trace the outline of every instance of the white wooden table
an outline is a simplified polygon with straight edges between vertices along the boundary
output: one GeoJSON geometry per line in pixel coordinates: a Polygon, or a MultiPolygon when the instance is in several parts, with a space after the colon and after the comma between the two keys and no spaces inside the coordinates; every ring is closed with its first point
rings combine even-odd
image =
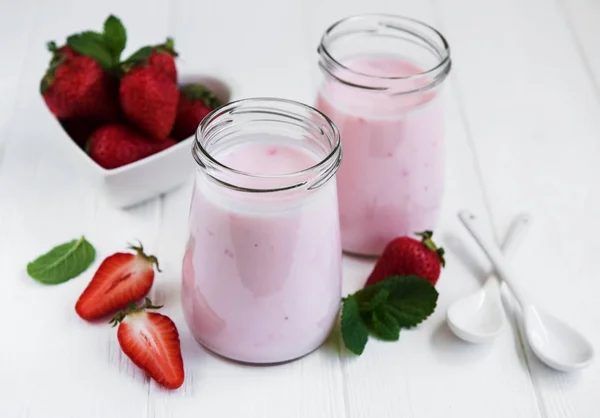
{"type": "MultiPolygon", "coordinates": [[[[509,329],[491,346],[468,345],[454,338],[444,322],[449,303],[479,287],[489,266],[458,223],[455,212],[465,206],[484,217],[498,237],[503,235],[512,217],[523,209],[532,213],[536,223],[514,263],[525,289],[537,294],[542,305],[558,312],[600,346],[598,298],[600,294],[600,106],[600,3],[596,0],[258,0],[248,1],[0,0],[0,315],[0,417],[63,418],[209,417],[340,418],[429,417],[600,418],[600,360],[580,373],[560,374],[544,367],[521,341],[514,316],[509,329]],[[206,352],[192,338],[183,319],[180,302],[180,266],[186,235],[191,184],[126,212],[109,207],[53,146],[56,131],[38,94],[38,84],[49,58],[44,42],[87,28],[99,28],[109,12],[120,16],[129,29],[129,52],[143,44],[161,42],[168,34],[175,37],[180,69],[218,75],[233,83],[234,98],[273,95],[312,103],[317,47],[323,29],[345,15],[367,12],[399,13],[421,19],[439,28],[450,41],[455,65],[445,93],[448,112],[447,195],[441,223],[436,233],[449,253],[447,266],[439,283],[440,298],[436,313],[417,330],[404,332],[398,343],[369,342],[364,355],[356,359],[341,350],[337,333],[320,350],[296,362],[276,367],[250,367],[227,362],[206,352]],[[87,325],[74,314],[73,305],[100,261],[136,237],[160,258],[164,273],[159,276],[151,296],[179,326],[187,377],[182,390],[167,392],[145,377],[119,350],[115,330],[106,325],[87,325]],[[81,277],[56,287],[40,286],[25,275],[26,263],[52,246],[83,234],[98,248],[97,263],[81,277]]],[[[372,265],[367,261],[347,258],[344,265],[344,291],[354,291],[362,284],[372,265]]]]}

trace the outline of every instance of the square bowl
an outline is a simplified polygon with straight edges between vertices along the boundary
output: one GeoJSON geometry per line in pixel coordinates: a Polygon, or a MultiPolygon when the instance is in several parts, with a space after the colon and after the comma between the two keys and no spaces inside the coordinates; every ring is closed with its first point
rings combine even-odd
{"type": "MultiPolygon", "coordinates": [[[[111,205],[121,208],[126,208],[155,197],[179,186],[191,177],[196,167],[191,154],[194,136],[187,138],[164,150],[145,158],[124,166],[112,169],[105,169],[92,160],[87,154],[66,132],[58,119],[54,118],[51,112],[46,113],[54,119],[62,134],[52,135],[68,157],[76,166],[76,170],[80,171],[104,197],[111,205]]],[[[202,83],[212,90],[222,103],[228,103],[231,98],[231,91],[227,84],[220,80],[210,76],[180,75],[178,83],[182,85],[192,83],[202,83]]]]}

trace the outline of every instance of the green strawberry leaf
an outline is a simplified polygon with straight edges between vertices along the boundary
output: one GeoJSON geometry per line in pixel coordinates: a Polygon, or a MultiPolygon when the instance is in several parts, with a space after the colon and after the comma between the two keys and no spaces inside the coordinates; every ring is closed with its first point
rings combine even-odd
{"type": "Polygon", "coordinates": [[[101,33],[93,31],[85,31],[78,34],[78,35],[91,40],[98,42],[104,43],[105,41],[104,35],[101,33]]]}
{"type": "Polygon", "coordinates": [[[110,15],[104,23],[103,34],[105,43],[112,52],[113,64],[119,63],[120,61],[121,54],[125,48],[127,39],[126,29],[120,20],[113,15],[110,15]]]}
{"type": "Polygon", "coordinates": [[[170,37],[168,37],[165,42],[164,44],[156,45],[153,48],[154,51],[161,53],[167,53],[177,58],[178,54],[175,50],[174,47],[174,39],[170,37]]]}
{"type": "Polygon", "coordinates": [[[82,33],[72,35],[67,38],[67,44],[80,54],[86,56],[90,57],[97,61],[105,70],[110,71],[114,68],[113,56],[111,50],[107,45],[103,37],[95,32],[84,32],[82,33]]]}
{"type": "Polygon", "coordinates": [[[212,91],[202,84],[197,83],[195,84],[189,84],[184,86],[180,88],[181,93],[191,100],[199,100],[203,101],[206,106],[212,109],[218,108],[222,104],[221,102],[212,91]]]}
{"type": "Polygon", "coordinates": [[[153,48],[150,46],[146,46],[139,49],[126,59],[125,63],[135,63],[139,61],[143,61],[148,59],[151,55],[153,48]]]}
{"type": "Polygon", "coordinates": [[[341,328],[342,336],[345,346],[352,352],[358,355],[362,354],[363,351],[368,339],[369,332],[366,324],[361,316],[360,310],[358,302],[352,295],[343,300],[341,320],[341,328]]]}
{"type": "Polygon", "coordinates": [[[400,326],[396,318],[384,309],[372,311],[371,322],[371,332],[383,340],[390,341],[397,341],[399,338],[400,330],[400,326]]]}
{"type": "Polygon", "coordinates": [[[46,284],[60,284],[78,276],[86,270],[93,262],[95,258],[95,248],[83,237],[57,246],[45,254],[39,257],[27,265],[27,272],[33,279],[46,284]]]}
{"type": "Polygon", "coordinates": [[[120,65],[120,75],[122,76],[137,66],[145,64],[150,57],[154,48],[150,46],[146,46],[139,49],[130,56],[124,61],[120,65]]]}

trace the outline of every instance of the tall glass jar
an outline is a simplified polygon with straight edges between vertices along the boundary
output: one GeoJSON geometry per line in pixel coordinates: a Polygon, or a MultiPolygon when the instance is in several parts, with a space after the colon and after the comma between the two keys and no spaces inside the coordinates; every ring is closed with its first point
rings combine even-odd
{"type": "Polygon", "coordinates": [[[435,228],[441,206],[444,189],[444,125],[443,104],[440,98],[440,89],[451,68],[451,61],[448,43],[438,31],[428,25],[405,17],[390,15],[363,15],[344,19],[334,24],[324,33],[318,50],[321,78],[316,107],[332,119],[339,129],[344,151],[344,161],[338,174],[338,186],[342,243],[344,251],[368,255],[379,255],[389,241],[396,237],[435,228]]]}
{"type": "Polygon", "coordinates": [[[338,130],[327,117],[307,105],[282,99],[258,98],[233,102],[212,112],[201,122],[193,148],[193,156],[198,164],[189,218],[190,235],[183,262],[183,279],[182,300],[186,321],[195,338],[207,348],[227,358],[249,363],[276,363],[298,358],[317,348],[325,341],[337,317],[341,295],[341,251],[335,174],[342,159],[338,130]]]}

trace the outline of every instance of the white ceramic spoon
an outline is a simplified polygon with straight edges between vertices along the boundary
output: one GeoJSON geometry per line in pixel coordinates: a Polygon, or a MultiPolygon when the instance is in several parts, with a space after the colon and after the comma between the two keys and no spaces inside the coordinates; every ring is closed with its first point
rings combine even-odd
{"type": "MultiPolygon", "coordinates": [[[[492,340],[504,330],[506,319],[500,296],[500,290],[499,283],[492,271],[486,282],[479,290],[472,294],[459,299],[452,303],[447,312],[447,322],[449,327],[456,336],[468,342],[475,343],[484,343],[492,340]]],[[[530,223],[530,217],[524,213],[515,218],[502,244],[502,250],[506,256],[512,256],[525,234],[530,223]]]]}
{"type": "Polygon", "coordinates": [[[459,217],[491,261],[499,278],[506,282],[518,302],[521,306],[524,320],[525,336],[532,350],[540,360],[550,367],[562,371],[570,371],[588,366],[592,362],[594,355],[594,349],[590,342],[575,329],[558,318],[537,308],[528,302],[519,289],[517,280],[499,249],[483,232],[476,217],[468,211],[459,212],[459,217]]]}

